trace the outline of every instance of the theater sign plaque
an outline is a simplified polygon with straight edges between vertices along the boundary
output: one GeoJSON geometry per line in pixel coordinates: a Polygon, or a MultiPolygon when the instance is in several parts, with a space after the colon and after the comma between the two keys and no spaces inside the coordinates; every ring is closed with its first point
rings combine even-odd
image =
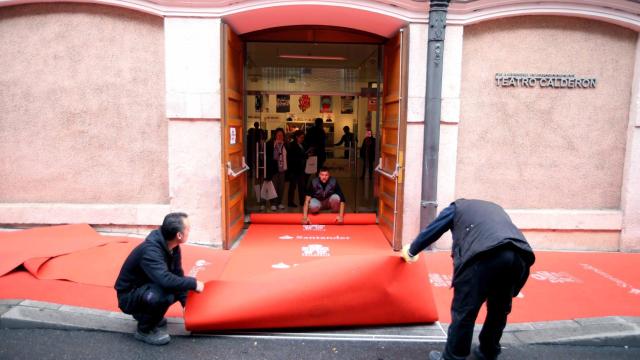
{"type": "Polygon", "coordinates": [[[572,74],[539,74],[517,73],[496,73],[495,77],[496,87],[516,87],[533,88],[537,87],[542,88],[567,89],[592,89],[596,87],[596,78],[584,77],[577,77],[572,74]]]}

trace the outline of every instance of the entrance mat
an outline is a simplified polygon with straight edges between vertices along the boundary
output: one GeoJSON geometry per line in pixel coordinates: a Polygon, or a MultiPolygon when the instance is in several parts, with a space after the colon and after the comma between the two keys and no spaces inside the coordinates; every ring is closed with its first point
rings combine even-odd
{"type": "Polygon", "coordinates": [[[208,282],[202,294],[190,293],[185,314],[185,323],[188,330],[201,331],[244,329],[285,328],[430,323],[438,319],[430,285],[426,281],[428,273],[425,261],[407,265],[391,248],[377,225],[264,225],[252,224],[232,256],[220,279],[208,282]]]}
{"type": "MultiPolygon", "coordinates": [[[[251,224],[301,224],[302,220],[302,213],[255,213],[250,215],[250,220],[251,224]]],[[[376,213],[344,213],[343,224],[346,225],[369,225],[376,224],[376,213]]],[[[320,224],[329,225],[336,224],[336,213],[322,213],[318,214],[309,214],[308,218],[311,224],[320,224]]]]}
{"type": "MultiPolygon", "coordinates": [[[[640,253],[566,252],[556,252],[536,251],[536,263],[532,266],[530,277],[518,297],[514,298],[512,312],[509,316],[509,322],[532,322],[562,320],[593,317],[618,316],[640,316],[640,272],[636,270],[640,260],[640,253]]],[[[430,252],[422,254],[430,269],[429,277],[433,290],[440,316],[440,321],[450,323],[450,305],[453,294],[451,287],[452,263],[449,252],[430,252]]],[[[486,310],[483,306],[477,322],[482,323],[486,314],[486,310]]]]}

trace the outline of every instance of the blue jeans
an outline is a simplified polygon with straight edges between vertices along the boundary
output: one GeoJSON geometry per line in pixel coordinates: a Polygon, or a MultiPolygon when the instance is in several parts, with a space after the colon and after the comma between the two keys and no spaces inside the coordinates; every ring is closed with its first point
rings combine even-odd
{"type": "Polygon", "coordinates": [[[329,209],[333,212],[338,212],[340,207],[340,198],[337,194],[333,194],[327,199],[321,201],[316,198],[312,198],[309,205],[309,213],[315,214],[324,209],[329,209]]]}

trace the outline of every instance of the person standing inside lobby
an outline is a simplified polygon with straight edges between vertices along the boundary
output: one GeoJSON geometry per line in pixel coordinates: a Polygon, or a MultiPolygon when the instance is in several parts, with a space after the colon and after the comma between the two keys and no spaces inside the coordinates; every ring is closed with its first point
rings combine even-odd
{"type": "Polygon", "coordinates": [[[288,207],[297,207],[299,203],[302,205],[305,199],[307,175],[305,172],[306,160],[307,156],[304,141],[305,136],[303,131],[299,130],[296,130],[293,135],[293,140],[289,145],[287,153],[287,177],[289,182],[288,193],[288,207]],[[298,195],[298,204],[295,203],[295,198],[296,188],[298,195]]]}
{"type": "Polygon", "coordinates": [[[323,167],[326,159],[326,133],[323,127],[323,118],[315,118],[315,125],[309,128],[305,137],[306,142],[310,152],[317,156],[317,168],[319,169],[323,167]]]}
{"type": "Polygon", "coordinates": [[[349,126],[344,126],[343,129],[344,134],[343,135],[338,143],[334,144],[334,146],[339,146],[343,144],[344,144],[345,148],[343,158],[348,159],[349,159],[350,155],[350,150],[354,145],[354,134],[350,132],[350,130],[349,126]]]}
{"type": "Polygon", "coordinates": [[[273,137],[266,143],[267,169],[267,173],[266,180],[272,181],[277,197],[271,200],[271,210],[274,211],[279,209],[281,210],[285,208],[283,204],[286,173],[288,168],[287,157],[287,147],[285,143],[285,133],[283,128],[277,128],[274,133],[273,137]]]}
{"type": "Polygon", "coordinates": [[[366,173],[368,170],[368,176],[371,180],[373,173],[375,158],[375,152],[376,140],[373,136],[370,128],[368,128],[360,150],[360,157],[363,161],[362,168],[362,172],[361,179],[364,179],[366,173]]]}

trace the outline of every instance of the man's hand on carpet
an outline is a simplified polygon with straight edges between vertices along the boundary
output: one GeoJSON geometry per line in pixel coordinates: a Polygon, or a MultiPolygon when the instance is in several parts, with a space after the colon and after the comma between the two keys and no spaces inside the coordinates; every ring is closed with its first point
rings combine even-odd
{"type": "Polygon", "coordinates": [[[339,215],[336,218],[336,222],[339,224],[343,224],[344,221],[343,216],[339,215]]]}
{"type": "Polygon", "coordinates": [[[302,224],[305,225],[310,225],[311,223],[309,219],[307,218],[309,217],[303,217],[302,220],[302,224]]]}
{"type": "Polygon", "coordinates": [[[409,252],[410,244],[405,244],[407,245],[404,245],[401,251],[401,255],[404,260],[408,263],[412,263],[417,261],[420,255],[410,256],[409,252]]]}

